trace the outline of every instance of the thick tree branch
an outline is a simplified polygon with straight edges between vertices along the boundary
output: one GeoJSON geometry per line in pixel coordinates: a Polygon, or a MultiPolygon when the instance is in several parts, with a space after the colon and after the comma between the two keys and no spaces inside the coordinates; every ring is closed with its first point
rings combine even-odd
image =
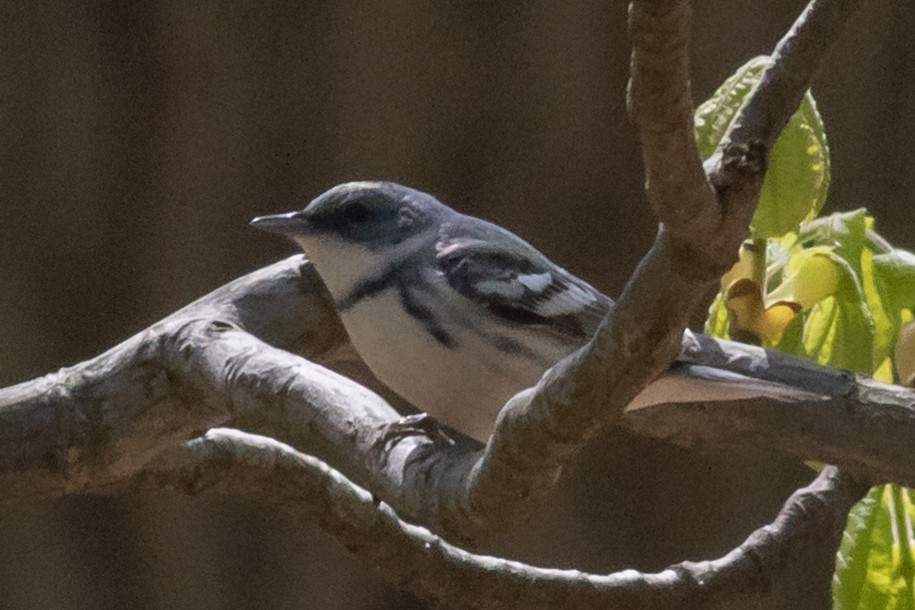
{"type": "MultiPolygon", "coordinates": [[[[343,334],[311,267],[293,261],[223,288],[96,359],[39,380],[0,392],[0,477],[8,493],[16,493],[15,482],[34,492],[72,489],[117,479],[169,443],[186,438],[191,432],[246,415],[270,413],[275,398],[314,439],[337,451],[342,466],[394,503],[406,516],[452,532],[466,531],[485,514],[487,524],[496,527],[521,516],[518,509],[550,490],[564,462],[600,427],[617,421],[631,398],[668,366],[680,349],[680,337],[692,304],[705,293],[709,276],[688,253],[708,236],[661,229],[656,243],[632,277],[619,302],[592,343],[550,371],[535,390],[520,394],[503,412],[491,444],[482,455],[458,448],[440,452],[436,439],[413,438],[389,445],[379,444],[380,429],[394,419],[394,411],[374,395],[348,385],[343,396],[326,391],[344,382],[304,361],[290,362],[233,327],[239,325],[285,348],[310,347],[312,356],[339,344],[343,334]]],[[[635,76],[633,98],[644,126],[646,149],[656,140],[684,142],[690,108],[686,81],[683,36],[689,11],[679,2],[648,2],[632,7],[637,44],[633,65],[658,66],[672,60],[675,96],[638,93],[651,79],[635,76]],[[669,49],[660,44],[666,32],[678,33],[669,49]]],[[[728,231],[732,247],[719,267],[731,261],[745,224],[728,231]]],[[[676,194],[677,179],[663,188],[664,173],[653,180],[660,193],[676,194]]],[[[673,147],[686,156],[696,155],[694,145],[673,147]]],[[[655,200],[664,209],[678,209],[678,202],[655,200]]],[[[818,12],[810,10],[801,22],[814,22],[818,12]]],[[[878,473],[899,472],[881,463],[878,473]]],[[[790,80],[803,90],[807,81],[790,80]]],[[[680,161],[666,160],[672,168],[680,161]]]]}
{"type": "Polygon", "coordinates": [[[689,78],[688,42],[690,34],[691,3],[687,1],[643,1],[631,2],[629,13],[629,29],[633,47],[630,72],[629,101],[630,115],[639,128],[646,179],[646,195],[660,223],[676,227],[689,226],[695,217],[714,204],[714,193],[707,180],[694,137],[693,115],[694,110],[689,78]]]}
{"type": "Polygon", "coordinates": [[[629,11],[633,46],[630,108],[641,135],[647,180],[647,197],[661,224],[656,241],[592,341],[546,373],[537,386],[514,397],[501,413],[493,436],[484,451],[429,432],[390,436],[399,413],[374,392],[321,366],[347,340],[322,284],[303,257],[294,257],[224,286],[95,359],[0,392],[0,498],[68,493],[79,489],[121,490],[125,484],[164,484],[188,493],[207,491],[253,494],[301,517],[303,507],[353,551],[370,560],[397,583],[425,597],[484,607],[551,606],[651,608],[723,606],[736,596],[766,599],[778,582],[806,570],[810,562],[831,562],[850,507],[872,482],[889,480],[915,486],[915,392],[761,350],[683,333],[693,308],[734,260],[758,199],[770,147],[800,100],[829,45],[857,4],[852,0],[814,0],[774,52],[768,69],[715,156],[703,168],[693,137],[687,51],[690,10],[686,0],[636,0],[629,11]],[[565,462],[597,431],[612,424],[689,446],[766,446],[802,458],[830,461],[848,469],[827,468],[812,485],[793,494],[774,523],[755,531],[740,547],[714,562],[682,562],[654,575],[628,571],[604,576],[537,568],[502,559],[473,555],[398,517],[425,524],[453,539],[464,540],[520,520],[553,486],[565,462]],[[803,401],[776,396],[700,404],[655,404],[626,412],[627,404],[675,361],[678,367],[711,367],[807,390],[813,397],[803,401]],[[273,440],[228,430],[213,430],[195,441],[201,430],[233,421],[269,431],[334,463],[337,469],[273,440]]]}
{"type": "MultiPolygon", "coordinates": [[[[517,395],[502,409],[486,452],[463,481],[461,497],[448,502],[471,514],[498,515],[507,498],[537,499],[553,487],[564,463],[601,427],[615,423],[634,396],[670,366],[679,349],[680,339],[694,304],[707,290],[707,283],[698,282],[675,264],[678,257],[669,231],[662,226],[656,242],[628,282],[620,299],[589,344],[548,371],[534,389],[517,395]]],[[[646,166],[649,201],[663,220],[676,223],[695,214],[693,209],[680,214],[681,206],[709,207],[715,200],[707,184],[693,137],[687,70],[686,45],[690,11],[686,0],[634,1],[630,8],[630,25],[634,42],[630,107],[641,131],[646,166]]]]}
{"type": "MultiPolygon", "coordinates": [[[[95,359],[41,379],[0,391],[0,497],[59,494],[81,489],[105,487],[131,473],[162,448],[189,438],[198,430],[236,420],[258,430],[268,430],[299,447],[315,451],[396,508],[399,514],[457,539],[482,528],[519,521],[538,496],[516,494],[515,480],[539,476],[539,464],[520,455],[508,462],[491,447],[483,454],[471,447],[442,445],[441,439],[412,436],[384,444],[384,430],[399,417],[385,401],[363,387],[312,362],[266,344],[233,325],[240,319],[258,329],[257,319],[303,312],[299,327],[325,343],[320,352],[333,345],[338,325],[320,286],[307,280],[314,275],[299,255],[238,280],[95,359]],[[489,502],[476,506],[468,483],[473,476],[488,477],[494,486],[502,476],[502,489],[492,488],[489,502]]],[[[688,335],[680,359],[684,365],[703,365],[807,389],[829,398],[802,403],[776,399],[699,404],[656,405],[627,413],[620,424],[638,432],[687,445],[732,446],[774,446],[799,457],[837,462],[875,480],[891,480],[915,486],[910,438],[915,437],[915,393],[758,348],[688,335]]],[[[293,343],[299,334],[275,330],[272,337],[293,343]]]]}
{"type": "MultiPolygon", "coordinates": [[[[464,481],[468,512],[495,516],[506,498],[535,498],[544,494],[558,477],[563,464],[601,427],[614,424],[633,397],[670,366],[680,347],[681,336],[695,307],[736,259],[757,202],[765,169],[766,146],[732,146],[717,160],[729,173],[727,182],[706,179],[693,137],[686,54],[686,34],[690,13],[687,0],[641,0],[631,4],[630,25],[634,42],[630,106],[640,130],[646,164],[648,197],[662,221],[656,241],[629,280],[617,304],[595,336],[584,348],[549,370],[534,390],[517,395],[502,411],[484,458],[464,481]]],[[[796,101],[783,120],[790,116],[849,10],[829,10],[830,0],[815,0],[776,50],[773,71],[788,73],[798,64],[792,49],[803,49],[804,70],[784,80],[783,94],[796,101]],[[825,37],[819,46],[792,42],[812,31],[825,37]]],[[[763,95],[762,105],[769,90],[765,86],[749,96],[763,95]]]]}
{"type": "MultiPolygon", "coordinates": [[[[267,501],[296,519],[312,521],[343,542],[350,551],[367,560],[398,585],[428,599],[461,600],[462,607],[497,608],[537,607],[618,608],[727,607],[729,600],[767,599],[790,574],[811,574],[811,562],[827,562],[828,569],[818,571],[829,575],[848,509],[867,489],[829,467],[809,486],[794,493],[773,523],[758,530],[736,549],[719,559],[697,563],[682,562],[653,575],[630,570],[608,575],[588,574],[573,570],[544,569],[498,558],[471,554],[452,545],[424,529],[402,522],[391,508],[319,460],[267,438],[226,430],[212,430],[204,437],[165,453],[146,468],[135,484],[165,486],[184,493],[213,492],[255,496],[260,503],[267,501]]],[[[829,580],[822,582],[823,600],[829,600],[829,580]]]]}
{"type": "Polygon", "coordinates": [[[6,496],[52,494],[104,483],[130,473],[163,448],[235,415],[238,410],[223,390],[211,401],[205,401],[199,389],[180,377],[175,366],[195,351],[194,331],[216,336],[226,324],[239,324],[277,344],[316,357],[345,339],[344,333],[316,272],[302,257],[294,257],[248,275],[226,285],[95,358],[38,379],[0,390],[0,486],[6,496]]]}

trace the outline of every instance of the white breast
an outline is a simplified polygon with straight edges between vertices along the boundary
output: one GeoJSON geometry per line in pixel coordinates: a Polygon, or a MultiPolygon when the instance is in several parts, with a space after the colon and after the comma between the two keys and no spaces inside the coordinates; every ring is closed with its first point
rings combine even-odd
{"type": "Polygon", "coordinates": [[[548,366],[566,354],[572,347],[558,344],[554,338],[505,325],[475,304],[458,302],[446,310],[447,299],[423,298],[423,304],[438,303],[438,308],[432,308],[432,313],[454,338],[455,348],[447,347],[430,336],[421,323],[404,312],[397,289],[389,289],[374,297],[365,299],[342,313],[343,322],[357,351],[380,380],[417,407],[444,423],[480,440],[488,438],[497,414],[506,401],[516,393],[535,384],[548,366]],[[504,349],[506,342],[512,342],[524,348],[521,352],[510,353],[504,349]],[[534,359],[524,350],[545,355],[545,359],[534,359]]]}
{"type": "MultiPolygon", "coordinates": [[[[491,433],[496,416],[506,401],[518,392],[536,384],[546,368],[577,347],[573,344],[560,344],[553,335],[507,324],[474,304],[426,295],[421,300],[455,339],[455,348],[447,347],[430,336],[423,325],[404,311],[397,288],[391,288],[372,297],[364,299],[342,313],[343,322],[357,351],[380,380],[417,407],[445,424],[484,442],[491,433]],[[511,341],[523,349],[510,353],[498,346],[511,341]],[[541,354],[536,360],[531,354],[541,354]]],[[[772,395],[784,398],[809,400],[822,397],[777,383],[761,381],[706,367],[685,366],[663,375],[635,398],[629,406],[630,410],[668,402],[707,402],[772,395]]]]}

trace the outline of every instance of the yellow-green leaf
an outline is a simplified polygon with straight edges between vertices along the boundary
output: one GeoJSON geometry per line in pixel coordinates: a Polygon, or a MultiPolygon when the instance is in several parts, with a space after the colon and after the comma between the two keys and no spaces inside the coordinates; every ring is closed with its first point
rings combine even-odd
{"type": "Polygon", "coordinates": [[[872,488],[868,495],[851,510],[836,561],[836,570],[833,580],[833,603],[836,610],[911,610],[915,605],[912,589],[913,567],[915,563],[912,535],[913,521],[915,513],[911,491],[894,485],[885,485],[872,488]]]}
{"type": "MultiPolygon", "coordinates": [[[[782,131],[769,154],[769,163],[758,206],[750,225],[752,235],[756,238],[775,238],[795,230],[802,221],[816,216],[825,201],[830,179],[830,160],[824,126],[811,94],[808,90],[797,110],[782,131]]],[[[696,141],[701,155],[706,159],[716,151],[737,113],[759,81],[769,62],[769,57],[762,56],[752,59],[741,67],[721,85],[711,98],[697,108],[694,119],[696,141]]]]}

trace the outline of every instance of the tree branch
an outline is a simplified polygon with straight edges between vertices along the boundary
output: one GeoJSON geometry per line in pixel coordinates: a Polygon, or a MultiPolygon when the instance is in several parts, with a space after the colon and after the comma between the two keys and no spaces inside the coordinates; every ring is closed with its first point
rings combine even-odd
{"type": "Polygon", "coordinates": [[[238,324],[277,344],[316,358],[346,338],[319,277],[303,257],[293,257],[227,284],[99,356],[32,381],[0,390],[0,487],[7,496],[64,493],[125,476],[167,446],[232,417],[238,411],[223,387],[210,401],[178,374],[176,366],[229,324],[238,324]]]}
{"type": "MultiPolygon", "coordinates": [[[[686,41],[690,11],[686,0],[636,0],[630,7],[630,26],[634,40],[630,106],[640,130],[646,167],[648,197],[662,222],[654,244],[627,283],[622,295],[593,339],[586,346],[548,371],[534,390],[518,394],[502,409],[484,458],[471,471],[458,498],[447,502],[460,507],[473,514],[498,515],[507,498],[539,498],[551,488],[565,463],[600,427],[616,424],[628,403],[671,365],[680,348],[681,337],[693,311],[736,258],[756,205],[765,169],[766,146],[745,149],[735,143],[718,161],[728,172],[728,181],[720,182],[721,171],[712,175],[711,188],[703,172],[692,129],[692,109],[688,85],[686,41]]],[[[815,0],[775,51],[773,71],[793,75],[783,78],[782,94],[799,100],[837,31],[851,11],[816,7],[833,3],[829,0],[815,0]],[[818,47],[801,42],[812,30],[825,37],[818,47]],[[797,59],[793,49],[804,49],[805,70],[794,75],[797,59]]],[[[768,106],[769,88],[763,87],[750,95],[754,105],[768,106]]],[[[843,8],[851,3],[832,0],[843,8]]],[[[784,120],[797,108],[796,100],[784,120]]]]}
{"type": "Polygon", "coordinates": [[[0,498],[62,494],[84,489],[121,490],[126,482],[172,486],[186,493],[205,491],[255,494],[300,517],[305,506],[350,549],[378,565],[392,580],[426,598],[460,600],[479,607],[556,606],[650,608],[709,606],[752,594],[764,600],[785,577],[832,558],[849,509],[866,491],[861,481],[893,481],[915,486],[915,392],[758,349],[683,333],[693,308],[735,259],[758,198],[769,149],[799,102],[828,47],[857,4],[852,0],[814,0],[777,47],[761,82],[740,113],[719,152],[703,168],[693,137],[687,49],[690,8],[686,0],[635,0],[629,13],[633,45],[630,108],[642,139],[648,199],[661,224],[657,238],[593,340],[547,372],[537,386],[514,397],[501,414],[485,451],[419,432],[392,439],[388,434],[399,413],[375,393],[319,365],[347,340],[322,283],[303,257],[294,257],[230,283],[94,359],[0,392],[0,498]],[[756,531],[738,548],[716,561],[680,563],[654,575],[629,570],[608,576],[544,569],[466,552],[398,518],[398,514],[462,541],[519,520],[553,487],[565,462],[596,432],[610,424],[691,446],[771,446],[798,457],[839,463],[857,478],[827,467],[812,485],[793,494],[774,523],[756,531]],[[676,360],[675,367],[712,367],[808,390],[814,397],[805,402],[776,396],[701,404],[654,404],[627,412],[625,406],[676,360]],[[271,431],[334,462],[339,471],[276,440],[216,429],[188,443],[202,429],[235,421],[271,431]]]}
{"type": "MultiPolygon", "coordinates": [[[[743,240],[758,201],[768,163],[768,155],[778,136],[798,106],[833,42],[838,38],[845,25],[860,8],[861,0],[812,0],[790,30],[777,44],[762,75],[760,82],[736,116],[715,154],[705,162],[706,169],[718,195],[722,217],[720,229],[724,235],[739,234],[743,240]]],[[[737,253],[729,239],[715,239],[717,232],[712,232],[707,251],[737,253]]]]}
{"type": "Polygon", "coordinates": [[[810,2],[789,31],[779,42],[770,56],[768,64],[755,91],[738,113],[721,147],[726,149],[729,145],[748,146],[754,143],[761,143],[767,151],[771,149],[782,130],[801,102],[831,45],[862,5],[861,0],[815,0],[810,2]]]}
{"type": "MultiPolygon", "coordinates": [[[[524,512],[534,506],[539,495],[515,495],[514,480],[541,475],[537,460],[525,460],[522,452],[508,462],[490,446],[483,454],[465,445],[442,446],[440,439],[415,435],[384,444],[384,431],[400,416],[383,399],[356,383],[307,360],[267,345],[234,325],[238,319],[255,328],[268,328],[267,320],[298,311],[299,328],[324,345],[315,352],[324,353],[333,346],[337,322],[320,286],[308,280],[314,274],[298,255],[233,282],[97,358],[35,381],[0,391],[0,498],[53,494],[104,487],[136,471],[149,457],[207,427],[242,421],[250,428],[270,431],[295,445],[318,453],[396,508],[399,514],[457,539],[523,519],[524,512]],[[474,504],[469,483],[473,476],[487,477],[493,486],[490,504],[474,504]],[[502,476],[503,488],[494,488],[502,476]]],[[[643,434],[695,446],[774,446],[799,457],[837,462],[873,479],[915,484],[910,438],[915,437],[915,395],[912,390],[882,384],[760,348],[689,335],[679,356],[683,366],[707,366],[803,388],[828,398],[804,403],[775,399],[704,404],[657,404],[627,413],[619,424],[643,434]]],[[[300,333],[275,329],[272,337],[294,344],[300,333]]],[[[553,481],[546,481],[540,493],[550,489],[553,481]]]]}
{"type": "Polygon", "coordinates": [[[628,103],[630,115],[639,128],[646,179],[646,195],[659,222],[678,227],[690,225],[695,217],[714,203],[714,193],[707,180],[695,141],[693,121],[694,110],[689,78],[688,44],[692,9],[689,1],[632,1],[629,10],[629,30],[633,47],[631,61],[628,103]]]}
{"type": "MultiPolygon", "coordinates": [[[[381,570],[392,582],[424,598],[443,601],[460,599],[462,607],[515,608],[522,606],[594,608],[619,607],[631,608],[708,607],[733,600],[768,599],[776,586],[792,573],[810,575],[812,561],[828,564],[820,573],[828,575],[849,508],[866,492],[866,487],[828,467],[811,485],[794,493],[773,523],[754,532],[736,549],[716,561],[678,563],[654,575],[629,570],[603,576],[571,570],[543,569],[503,559],[472,554],[459,549],[422,528],[404,523],[386,503],[382,502],[321,461],[268,438],[227,430],[212,430],[203,437],[161,455],[143,471],[133,485],[165,486],[183,493],[213,492],[255,496],[259,504],[268,501],[294,518],[316,522],[350,550],[381,570]]],[[[829,577],[822,582],[823,600],[829,600],[829,577]]]]}
{"type": "Polygon", "coordinates": [[[825,367],[775,351],[729,341],[720,341],[708,337],[688,335],[684,340],[684,348],[675,366],[708,367],[729,371],[751,378],[782,383],[820,395],[821,399],[801,401],[773,396],[702,403],[664,402],[627,412],[621,425],[637,434],[668,440],[682,446],[697,448],[719,448],[754,447],[782,452],[786,455],[840,465],[874,483],[895,482],[911,487],[915,485],[915,454],[912,450],[912,441],[915,436],[915,389],[878,382],[868,377],[825,367]]]}

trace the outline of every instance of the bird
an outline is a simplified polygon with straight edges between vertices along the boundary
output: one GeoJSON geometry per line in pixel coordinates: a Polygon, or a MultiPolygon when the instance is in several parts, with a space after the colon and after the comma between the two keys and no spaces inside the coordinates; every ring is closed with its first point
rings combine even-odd
{"type": "MultiPolygon", "coordinates": [[[[388,181],[356,181],[330,188],[298,211],[257,217],[250,222],[255,227],[290,238],[303,249],[327,288],[355,350],[381,382],[419,410],[463,434],[483,442],[489,437],[500,409],[515,394],[535,385],[548,368],[586,343],[615,304],[611,298],[553,262],[528,242],[496,224],[458,212],[427,193],[388,181]]],[[[644,389],[629,405],[629,409],[666,402],[694,402],[755,397],[762,393],[809,399],[813,395],[801,389],[709,367],[675,367],[644,389]]]]}

